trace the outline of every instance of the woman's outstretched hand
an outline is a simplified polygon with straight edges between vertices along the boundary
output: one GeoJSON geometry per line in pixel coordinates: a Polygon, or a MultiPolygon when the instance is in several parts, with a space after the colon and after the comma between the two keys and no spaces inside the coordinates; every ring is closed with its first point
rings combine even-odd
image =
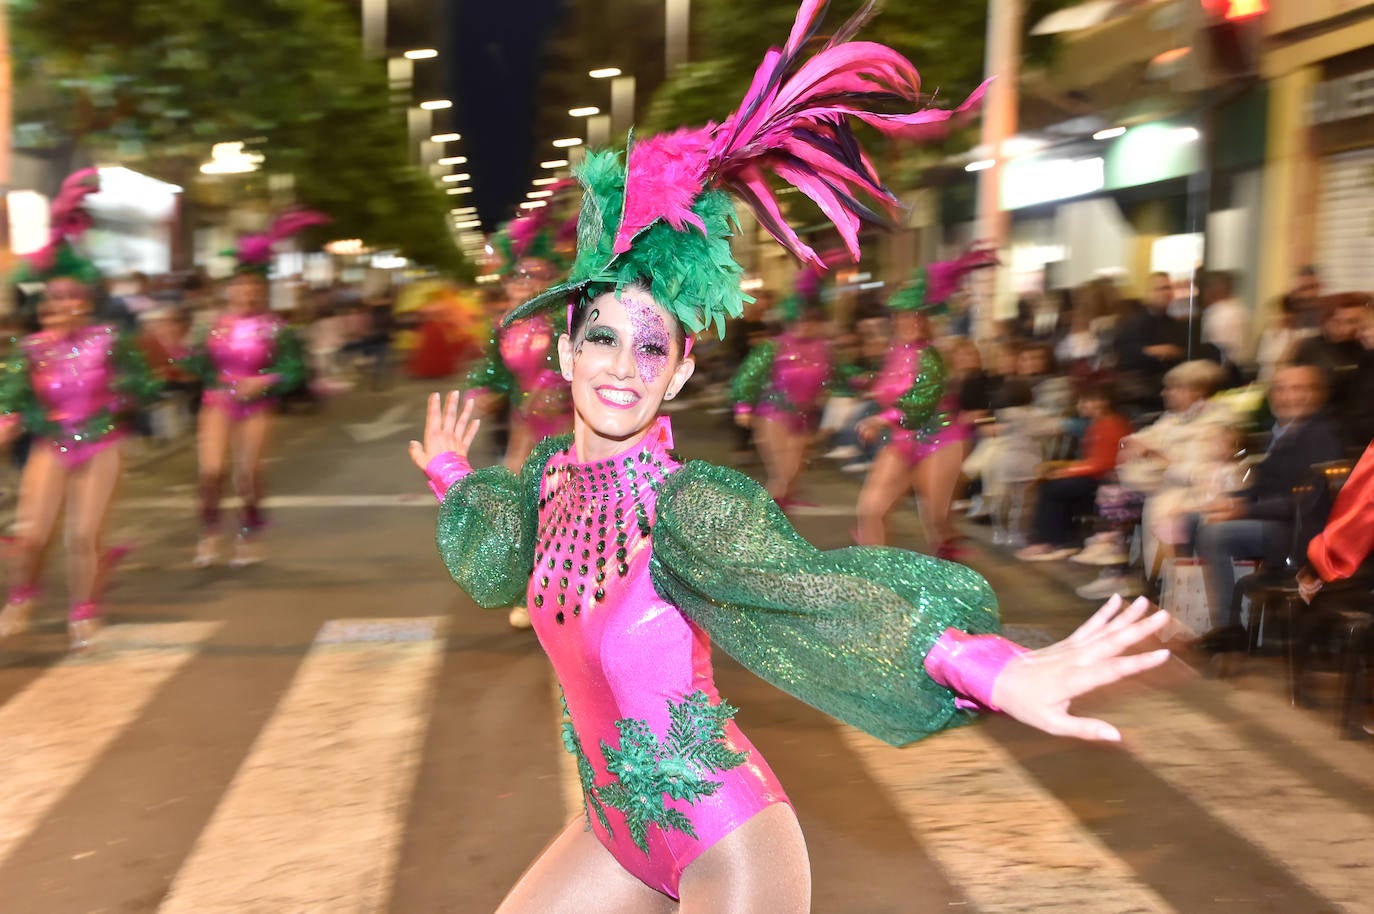
{"type": "Polygon", "coordinates": [[[451,391],[446,402],[441,405],[441,396],[437,392],[429,395],[423,442],[412,440],[409,445],[409,453],[413,461],[422,471],[427,469],[432,460],[442,453],[452,452],[466,458],[481,421],[472,418],[476,402],[471,397],[464,403],[459,391],[451,391]]]}
{"type": "Polygon", "coordinates": [[[1102,741],[1120,741],[1120,731],[1104,721],[1074,716],[1068,712],[1072,700],[1096,689],[1163,664],[1171,655],[1167,649],[1126,656],[1125,651],[1163,629],[1170,619],[1164,610],[1149,614],[1150,602],[1142,597],[1127,606],[1118,595],[1110,600],[1068,638],[1044,649],[1028,652],[1008,662],[994,683],[993,703],[1011,717],[1050,734],[1102,741]]]}

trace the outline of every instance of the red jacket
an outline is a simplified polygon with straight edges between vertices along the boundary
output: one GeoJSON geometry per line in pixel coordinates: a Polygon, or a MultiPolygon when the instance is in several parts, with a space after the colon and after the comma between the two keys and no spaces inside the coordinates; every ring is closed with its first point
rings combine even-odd
{"type": "Polygon", "coordinates": [[[1133,429],[1128,420],[1116,413],[1108,413],[1091,422],[1085,432],[1080,450],[1081,458],[1056,474],[1061,477],[1084,477],[1100,479],[1115,469],[1120,443],[1123,438],[1132,433],[1133,429]]]}
{"type": "Polygon", "coordinates": [[[1350,578],[1374,548],[1374,443],[1367,449],[1343,486],[1324,529],[1309,544],[1307,555],[1312,567],[1325,582],[1350,578]]]}

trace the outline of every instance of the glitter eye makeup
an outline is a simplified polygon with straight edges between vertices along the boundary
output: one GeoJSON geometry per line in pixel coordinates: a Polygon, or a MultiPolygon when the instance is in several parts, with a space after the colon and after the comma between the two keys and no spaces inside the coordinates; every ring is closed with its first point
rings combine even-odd
{"type": "Polygon", "coordinates": [[[632,326],[635,361],[641,378],[646,384],[652,384],[661,376],[667,365],[671,339],[666,325],[651,303],[626,294],[622,301],[632,326]]]}

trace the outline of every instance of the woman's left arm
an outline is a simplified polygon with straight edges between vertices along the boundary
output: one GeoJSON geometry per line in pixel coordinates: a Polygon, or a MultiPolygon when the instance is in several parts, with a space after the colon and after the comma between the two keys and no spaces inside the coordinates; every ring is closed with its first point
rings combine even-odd
{"type": "Polygon", "coordinates": [[[288,324],[282,323],[276,332],[272,362],[259,374],[268,384],[267,393],[276,396],[287,394],[301,387],[307,379],[307,367],[304,350],[298,333],[288,324]]]}
{"type": "Polygon", "coordinates": [[[896,549],[856,548],[820,552],[800,537],[760,486],[735,471],[693,462],[665,481],[659,495],[651,572],[657,590],[709,633],[713,642],[765,680],[833,716],[893,744],[902,745],[966,720],[971,707],[995,708],[1049,732],[1098,739],[1120,738],[1108,724],[1072,717],[1067,708],[1075,696],[1165,661],[1167,651],[1122,658],[1123,650],[1160,629],[1168,620],[1162,613],[1143,618],[1149,606],[1141,601],[1124,610],[1114,599],[1069,639],[1043,651],[1026,651],[994,634],[998,626],[996,599],[985,579],[967,567],[896,549]]]}
{"type": "Polygon", "coordinates": [[[117,333],[113,350],[115,377],[112,386],[127,406],[134,407],[149,403],[156,399],[163,389],[164,383],[151,369],[143,352],[130,333],[117,333]]]}

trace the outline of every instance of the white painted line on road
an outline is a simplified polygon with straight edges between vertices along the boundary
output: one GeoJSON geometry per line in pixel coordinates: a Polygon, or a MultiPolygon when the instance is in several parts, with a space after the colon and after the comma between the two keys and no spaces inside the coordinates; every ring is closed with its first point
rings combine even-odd
{"type": "MultiPolygon", "coordinates": [[[[437,510],[438,504],[431,493],[422,492],[385,495],[286,495],[270,496],[263,501],[263,507],[268,509],[361,508],[378,507],[416,507],[437,510]]],[[[117,510],[170,510],[193,512],[198,509],[199,501],[190,497],[164,496],[131,498],[118,501],[115,506],[117,510]]],[[[226,510],[239,508],[241,500],[232,498],[224,501],[221,506],[226,510]]]]}
{"type": "Polygon", "coordinates": [[[1171,912],[1175,911],[1055,798],[1024,772],[1013,756],[975,726],[943,733],[911,749],[897,749],[849,727],[841,728],[847,744],[860,756],[871,779],[884,787],[930,855],[982,914],[998,912],[1171,912]]]}
{"type": "Polygon", "coordinates": [[[1138,731],[1130,749],[1157,775],[1272,858],[1275,868],[1282,868],[1345,911],[1367,911],[1374,892],[1374,867],[1370,863],[1370,848],[1374,846],[1374,818],[1352,809],[1344,799],[1324,793],[1318,786],[1236,735],[1234,729],[1174,698],[1163,695],[1135,697],[1111,708],[1112,721],[1138,731]]]}
{"type": "Polygon", "coordinates": [[[0,708],[0,861],[6,858],[74,785],[78,784],[125,727],[138,716],[154,695],[199,649],[222,624],[215,622],[183,622],[145,625],[117,625],[104,629],[96,646],[88,652],[64,659],[0,708]]]}
{"type": "Polygon", "coordinates": [[[383,912],[389,896],[431,706],[434,682],[442,661],[444,619],[338,619],[325,627],[235,777],[159,909],[164,914],[215,914],[219,912],[383,912]]]}

